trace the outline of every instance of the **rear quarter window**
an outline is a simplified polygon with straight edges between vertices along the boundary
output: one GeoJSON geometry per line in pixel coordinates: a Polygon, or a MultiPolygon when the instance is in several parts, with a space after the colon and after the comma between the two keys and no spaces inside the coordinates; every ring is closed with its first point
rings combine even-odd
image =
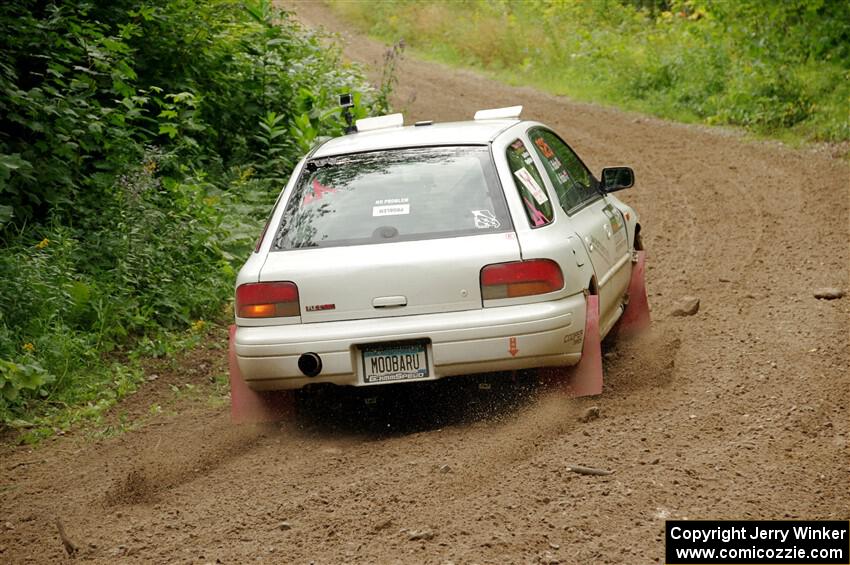
{"type": "Polygon", "coordinates": [[[521,140],[518,139],[511,143],[506,151],[506,156],[513,178],[515,186],[523,202],[527,217],[532,227],[542,227],[552,222],[554,216],[552,204],[546,192],[545,187],[539,172],[530,154],[521,140]]]}
{"type": "Polygon", "coordinates": [[[275,250],[381,243],[471,235],[513,230],[487,146],[453,146],[386,150],[318,159],[307,163],[286,205],[273,245],[275,250]]]}

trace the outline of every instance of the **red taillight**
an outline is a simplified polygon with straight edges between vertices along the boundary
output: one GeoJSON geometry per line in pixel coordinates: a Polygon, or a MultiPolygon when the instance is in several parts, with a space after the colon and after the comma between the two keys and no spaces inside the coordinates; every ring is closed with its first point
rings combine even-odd
{"type": "Polygon", "coordinates": [[[268,282],[266,283],[251,283],[240,285],[236,291],[236,312],[238,317],[245,318],[261,318],[299,316],[300,312],[299,296],[297,286],[291,282],[268,282]]]}
{"type": "Polygon", "coordinates": [[[544,259],[522,261],[489,265],[483,268],[480,275],[482,298],[486,300],[520,297],[547,293],[561,290],[564,286],[564,280],[562,272],[558,264],[552,260],[544,259]]]}

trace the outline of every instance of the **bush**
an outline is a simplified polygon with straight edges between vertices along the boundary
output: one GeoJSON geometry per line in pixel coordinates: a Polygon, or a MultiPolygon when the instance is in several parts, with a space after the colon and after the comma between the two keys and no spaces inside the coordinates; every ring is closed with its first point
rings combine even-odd
{"type": "Polygon", "coordinates": [[[63,3],[18,0],[0,5],[0,31],[6,44],[0,55],[0,280],[0,422],[36,419],[59,407],[85,404],[102,408],[132,389],[136,373],[116,366],[103,356],[115,350],[157,352],[163,331],[184,332],[199,320],[219,316],[232,291],[236,265],[247,255],[275,198],[295,162],[320,136],[341,134],[343,125],[336,103],[338,93],[355,91],[356,117],[385,110],[387,95],[369,88],[358,69],[341,65],[338,53],[263,0],[246,5],[234,0],[163,0],[63,3]]]}

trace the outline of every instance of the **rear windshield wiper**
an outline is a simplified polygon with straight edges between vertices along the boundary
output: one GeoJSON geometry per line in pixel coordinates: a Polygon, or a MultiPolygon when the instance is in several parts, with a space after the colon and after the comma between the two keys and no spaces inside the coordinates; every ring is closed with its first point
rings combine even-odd
{"type": "Polygon", "coordinates": [[[343,159],[336,157],[330,157],[326,158],[315,159],[310,161],[306,163],[305,167],[306,171],[310,172],[314,172],[319,169],[330,166],[335,166],[343,162],[343,159]]]}

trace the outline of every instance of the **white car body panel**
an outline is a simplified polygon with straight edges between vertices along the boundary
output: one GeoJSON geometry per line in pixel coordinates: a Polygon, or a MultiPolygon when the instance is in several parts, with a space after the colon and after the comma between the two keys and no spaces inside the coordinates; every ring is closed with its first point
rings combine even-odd
{"type": "MultiPolygon", "coordinates": [[[[594,275],[600,297],[600,337],[606,336],[617,320],[622,310],[622,297],[627,288],[631,273],[630,252],[625,229],[613,230],[607,222],[600,221],[604,208],[608,207],[610,196],[606,196],[569,215],[559,206],[554,207],[555,219],[551,224],[533,229],[527,221],[516,220],[515,224],[522,251],[523,259],[542,258],[553,258],[561,265],[565,275],[565,287],[575,292],[586,289],[594,275]]],[[[523,122],[504,132],[493,146],[494,155],[501,155],[517,137],[529,148],[533,145],[525,133],[530,127],[547,127],[538,122],[523,122]]],[[[513,218],[525,218],[523,205],[516,190],[505,190],[513,218]]],[[[497,159],[500,179],[510,178],[511,174],[506,161],[497,159]]],[[[549,199],[558,200],[547,174],[542,176],[549,199]]],[[[530,151],[531,156],[539,170],[543,170],[539,155],[534,151],[530,151]]]]}
{"type": "MultiPolygon", "coordinates": [[[[593,268],[584,249],[570,225],[566,225],[568,218],[559,207],[555,205],[555,218],[551,225],[533,229],[526,218],[524,206],[518,193],[510,183],[503,187],[514,222],[515,230],[518,238],[523,259],[550,258],[558,262],[564,273],[566,294],[572,294],[581,292],[588,288],[588,283],[594,275],[593,268]]],[[[523,132],[536,123],[523,122],[504,132],[492,145],[494,155],[504,155],[508,147],[517,137],[530,147],[530,142],[523,132]]],[[[496,164],[500,179],[513,179],[506,159],[496,159],[496,164]]],[[[545,188],[550,198],[555,198],[548,180],[544,178],[546,184],[545,188]]],[[[536,155],[532,152],[532,158],[537,161],[536,155]]]]}

